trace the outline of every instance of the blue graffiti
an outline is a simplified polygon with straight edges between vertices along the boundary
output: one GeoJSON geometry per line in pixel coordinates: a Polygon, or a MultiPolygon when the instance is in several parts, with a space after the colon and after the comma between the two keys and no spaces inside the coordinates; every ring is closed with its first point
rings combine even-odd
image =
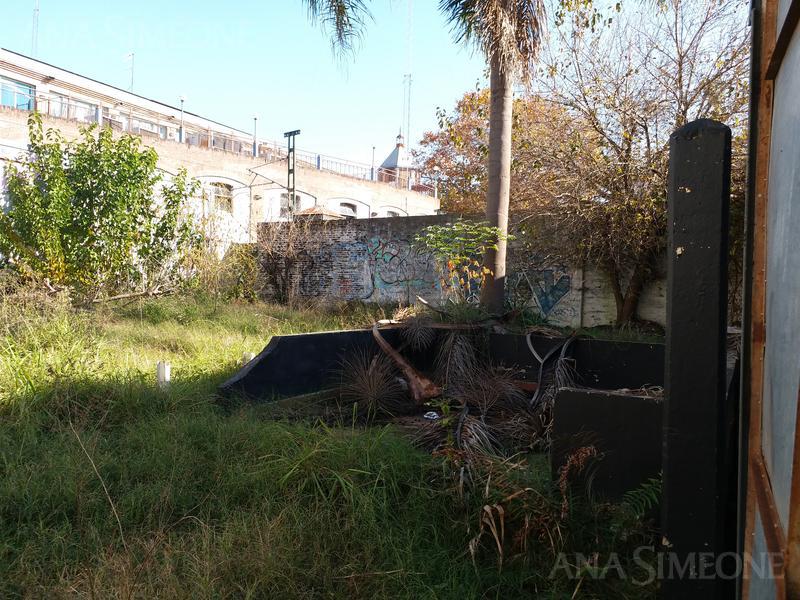
{"type": "Polygon", "coordinates": [[[563,297],[567,295],[571,289],[571,276],[563,270],[554,268],[535,270],[531,278],[533,281],[533,293],[543,315],[548,315],[563,297]]]}

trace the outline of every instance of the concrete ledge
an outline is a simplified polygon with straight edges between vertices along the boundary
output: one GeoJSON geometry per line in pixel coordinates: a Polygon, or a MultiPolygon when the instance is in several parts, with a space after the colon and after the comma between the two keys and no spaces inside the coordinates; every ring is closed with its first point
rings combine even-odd
{"type": "MultiPolygon", "coordinates": [[[[281,397],[312,393],[334,385],[343,357],[359,351],[373,352],[378,348],[369,329],[278,336],[274,336],[263,350],[252,360],[219,387],[219,393],[224,397],[239,395],[252,400],[270,400],[281,397]]],[[[399,329],[390,328],[380,330],[384,337],[396,347],[399,340],[399,329]]]]}
{"type": "MultiPolygon", "coordinates": [[[[240,395],[252,400],[263,401],[281,397],[311,393],[335,385],[342,359],[356,351],[373,352],[378,350],[370,329],[274,336],[261,353],[219,387],[219,393],[224,396],[240,395]]],[[[570,349],[576,361],[581,385],[610,389],[625,388],[637,388],[647,385],[660,385],[663,381],[663,345],[593,340],[576,340],[570,349]]],[[[529,349],[524,335],[491,334],[489,338],[489,357],[495,363],[519,370],[518,379],[537,381],[539,366],[529,349]]],[[[422,352],[412,352],[407,348],[402,352],[421,372],[429,371],[435,359],[435,348],[422,352]]],[[[564,339],[534,335],[531,340],[541,356],[564,339]]],[[[396,348],[401,345],[400,327],[381,328],[382,335],[396,348]]]]}

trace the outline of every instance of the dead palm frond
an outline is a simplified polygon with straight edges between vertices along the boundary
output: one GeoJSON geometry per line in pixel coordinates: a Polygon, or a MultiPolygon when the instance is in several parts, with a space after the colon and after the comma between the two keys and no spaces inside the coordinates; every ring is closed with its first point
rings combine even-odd
{"type": "Polygon", "coordinates": [[[435,330],[431,326],[433,321],[425,315],[412,315],[402,320],[403,328],[401,332],[403,340],[409,344],[413,350],[423,350],[429,348],[435,340],[436,336],[435,330]]]}
{"type": "Polygon", "coordinates": [[[359,416],[370,419],[378,415],[394,416],[408,411],[412,406],[406,387],[398,376],[397,370],[389,358],[382,354],[370,354],[366,352],[357,352],[341,361],[341,381],[339,389],[340,400],[344,403],[354,405],[359,416]]]}
{"type": "Polygon", "coordinates": [[[500,445],[493,431],[484,418],[470,415],[465,412],[459,420],[456,432],[457,447],[465,452],[468,457],[476,454],[484,456],[498,456],[500,453],[500,445]]]}
{"type": "Polygon", "coordinates": [[[412,443],[417,447],[428,451],[432,453],[437,451],[447,444],[449,436],[452,430],[444,426],[438,421],[429,421],[418,426],[411,437],[412,443]]]}
{"type": "Polygon", "coordinates": [[[435,363],[436,378],[451,395],[462,389],[467,389],[479,364],[477,353],[472,336],[461,331],[453,330],[442,336],[435,363]]]}
{"type": "Polygon", "coordinates": [[[503,418],[527,409],[527,397],[516,384],[510,371],[487,364],[476,362],[471,371],[465,374],[458,387],[453,390],[452,396],[463,404],[468,405],[481,415],[499,418],[503,418]]]}

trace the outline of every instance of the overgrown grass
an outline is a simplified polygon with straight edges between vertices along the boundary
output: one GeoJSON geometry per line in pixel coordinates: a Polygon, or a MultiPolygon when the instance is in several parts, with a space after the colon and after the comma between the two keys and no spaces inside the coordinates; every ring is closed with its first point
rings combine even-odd
{"type": "MultiPolygon", "coordinates": [[[[299,310],[260,304],[217,304],[189,298],[163,299],[76,313],[64,302],[18,293],[0,298],[0,597],[181,598],[490,598],[652,597],[653,590],[619,578],[549,576],[559,549],[571,552],[627,552],[644,538],[635,526],[616,527],[625,511],[581,505],[576,497],[568,520],[553,519],[535,532],[551,532],[557,539],[531,537],[526,551],[498,566],[494,540],[482,539],[473,563],[467,548],[478,532],[484,498],[462,498],[448,485],[452,461],[420,452],[388,428],[354,429],[274,422],[247,408],[229,415],[215,405],[214,388],[236,369],[243,352],[258,352],[272,335],[367,325],[384,313],[359,306],[339,307],[336,311],[299,310]],[[155,361],[171,361],[174,383],[163,393],[155,387],[155,361]]],[[[538,515],[558,515],[562,501],[541,460],[528,462],[514,476],[515,485],[535,491],[525,508],[538,515]]]]}

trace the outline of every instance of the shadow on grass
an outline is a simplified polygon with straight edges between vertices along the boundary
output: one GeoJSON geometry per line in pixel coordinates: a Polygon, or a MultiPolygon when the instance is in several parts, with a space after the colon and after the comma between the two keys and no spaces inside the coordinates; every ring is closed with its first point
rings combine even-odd
{"type": "MultiPolygon", "coordinates": [[[[0,429],[0,596],[187,597],[376,598],[573,597],[579,579],[550,576],[554,562],[552,541],[532,539],[529,551],[499,568],[489,537],[474,564],[466,550],[480,523],[482,498],[459,499],[450,485],[451,464],[422,453],[387,428],[351,429],[272,421],[260,409],[241,403],[224,410],[216,403],[215,389],[237,367],[232,363],[212,372],[185,373],[162,392],[143,374],[64,378],[35,386],[11,402],[0,429]]],[[[652,597],[653,590],[632,588],[628,582],[599,580],[581,583],[589,597],[652,597]]],[[[590,552],[583,544],[597,534],[597,517],[586,514],[576,521],[574,530],[563,525],[563,546],[590,552]]],[[[542,483],[547,510],[557,510],[560,500],[542,483]]]]}
{"type": "Polygon", "coordinates": [[[0,497],[0,597],[81,594],[103,597],[175,597],[249,595],[260,597],[421,597],[432,581],[442,581],[442,590],[471,589],[478,583],[468,561],[458,558],[465,529],[453,527],[449,500],[429,482],[435,475],[430,458],[384,429],[357,431],[277,423],[255,417],[243,406],[228,415],[214,403],[214,390],[232,369],[177,380],[163,393],[141,376],[66,380],[37,388],[0,426],[0,454],[3,458],[0,497]],[[459,564],[456,582],[451,560],[459,564]]]}

